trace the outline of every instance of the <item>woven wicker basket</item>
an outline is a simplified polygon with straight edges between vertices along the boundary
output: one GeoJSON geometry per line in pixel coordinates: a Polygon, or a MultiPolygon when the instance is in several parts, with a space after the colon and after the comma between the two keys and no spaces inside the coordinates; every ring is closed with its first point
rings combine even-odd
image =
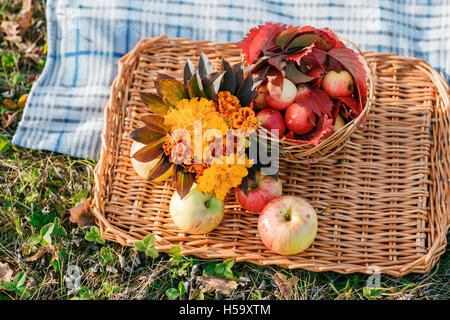
{"type": "Polygon", "coordinates": [[[369,113],[372,105],[375,84],[374,77],[374,73],[364,53],[352,42],[346,39],[339,38],[344,42],[362,57],[367,66],[370,71],[367,78],[367,84],[368,90],[365,105],[360,115],[346,124],[345,126],[325,139],[321,140],[317,146],[307,143],[300,144],[294,141],[284,138],[280,139],[259,125],[259,131],[270,140],[276,140],[280,147],[280,158],[296,164],[308,164],[319,162],[329,157],[338,152],[342,149],[349,138],[360,126],[369,113]]]}
{"type": "Polygon", "coordinates": [[[140,91],[151,92],[157,72],[171,73],[180,78],[184,62],[188,57],[194,61],[202,51],[210,57],[217,68],[223,55],[232,63],[240,61],[239,49],[231,44],[161,37],[141,40],[136,48],[120,60],[118,74],[111,88],[110,100],[105,110],[105,123],[101,156],[95,171],[94,199],[92,209],[102,233],[106,239],[128,246],[152,232],[155,236],[157,249],[165,253],[173,246],[179,246],[184,254],[207,258],[231,258],[263,265],[280,265],[287,268],[301,268],[313,271],[359,272],[368,273],[380,272],[397,276],[412,272],[428,272],[445,251],[449,217],[450,123],[448,87],[438,73],[422,60],[386,54],[365,53],[374,71],[376,82],[372,110],[365,122],[366,130],[357,130],[339,153],[308,168],[280,160],[280,172],[284,193],[301,196],[309,200],[319,214],[319,228],[317,236],[311,247],[296,256],[280,256],[266,249],[257,235],[257,215],[242,210],[231,193],[226,199],[224,219],[218,228],[206,235],[189,235],[181,232],[173,223],[169,214],[169,202],[174,190],[170,182],[156,183],[145,181],[136,176],[129,159],[131,140],[128,133],[140,126],[139,115],[149,112],[138,96],[140,91]]]}

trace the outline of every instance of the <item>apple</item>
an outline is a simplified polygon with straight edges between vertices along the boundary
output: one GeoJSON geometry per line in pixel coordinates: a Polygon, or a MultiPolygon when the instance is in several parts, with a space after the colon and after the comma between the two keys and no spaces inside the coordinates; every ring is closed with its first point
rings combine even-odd
{"type": "Polygon", "coordinates": [[[258,121],[263,127],[269,131],[274,130],[278,130],[278,137],[280,138],[284,135],[285,131],[285,125],[283,115],[278,110],[270,108],[267,108],[263,110],[259,112],[258,112],[256,116],[258,121]]]}
{"type": "Polygon", "coordinates": [[[254,213],[258,213],[262,211],[262,210],[269,201],[281,195],[282,191],[282,185],[280,181],[272,176],[268,176],[257,174],[256,179],[250,185],[248,190],[244,193],[239,187],[235,189],[236,200],[240,203],[241,207],[250,212],[254,213]]]}
{"type": "Polygon", "coordinates": [[[345,126],[345,122],[341,115],[339,114],[338,113],[336,120],[334,128],[334,131],[338,131],[339,130],[345,126]]]}
{"type": "MultiPolygon", "coordinates": [[[[135,171],[139,177],[143,179],[147,179],[149,173],[152,168],[157,164],[160,159],[159,157],[151,161],[147,162],[141,162],[133,158],[134,153],[147,145],[134,141],[131,146],[130,153],[131,162],[133,166],[135,171]]],[[[161,182],[172,176],[173,166],[168,171],[156,179],[152,180],[154,182],[161,182]]]]}
{"type": "Polygon", "coordinates": [[[282,88],[279,86],[277,86],[270,82],[268,82],[267,86],[267,90],[268,94],[265,96],[267,104],[271,107],[279,110],[283,110],[287,108],[294,101],[297,94],[297,88],[295,84],[289,80],[283,77],[283,83],[282,88]]]}
{"type": "Polygon", "coordinates": [[[320,85],[322,82],[326,73],[320,66],[317,66],[306,73],[306,75],[312,77],[317,78],[313,81],[315,85],[320,85]]]}
{"type": "Polygon", "coordinates": [[[316,117],[313,111],[308,110],[303,104],[293,103],[287,109],[285,115],[285,119],[286,127],[293,132],[300,135],[305,134],[311,131],[315,127],[316,117]]]}
{"type": "Polygon", "coordinates": [[[314,240],[317,234],[318,222],[317,215],[314,209],[305,199],[295,196],[286,195],[273,199],[265,206],[258,219],[258,232],[262,242],[268,249],[282,255],[294,255],[308,248],[314,240]]]}
{"type": "Polygon", "coordinates": [[[264,109],[268,107],[267,103],[266,102],[266,95],[268,94],[266,85],[261,85],[255,98],[253,102],[254,109],[255,111],[259,111],[264,109]]]}
{"type": "Polygon", "coordinates": [[[170,202],[170,214],[176,226],[184,232],[194,234],[202,234],[210,232],[218,226],[222,220],[224,215],[224,202],[216,198],[211,194],[207,193],[203,193],[199,191],[196,184],[194,184],[188,194],[183,198],[182,200],[177,192],[174,192],[170,202]]]}
{"type": "Polygon", "coordinates": [[[311,88],[309,85],[305,84],[300,84],[298,85],[297,94],[295,100],[295,101],[299,101],[306,98],[309,93],[311,92],[311,88]]]}
{"type": "Polygon", "coordinates": [[[348,71],[344,70],[339,70],[335,71],[331,71],[326,74],[324,78],[322,83],[322,87],[324,90],[330,97],[335,98],[351,96],[354,90],[354,83],[353,79],[351,75],[348,71]]]}

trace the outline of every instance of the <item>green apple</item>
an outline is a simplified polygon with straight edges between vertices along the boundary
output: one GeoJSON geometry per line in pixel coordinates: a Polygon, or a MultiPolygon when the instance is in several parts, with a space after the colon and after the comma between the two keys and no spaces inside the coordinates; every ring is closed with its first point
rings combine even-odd
{"type": "Polygon", "coordinates": [[[186,233],[197,234],[202,234],[210,232],[218,226],[222,220],[224,213],[224,202],[216,198],[211,194],[200,192],[195,183],[189,192],[182,200],[179,195],[175,190],[170,202],[170,213],[175,225],[186,233]]]}

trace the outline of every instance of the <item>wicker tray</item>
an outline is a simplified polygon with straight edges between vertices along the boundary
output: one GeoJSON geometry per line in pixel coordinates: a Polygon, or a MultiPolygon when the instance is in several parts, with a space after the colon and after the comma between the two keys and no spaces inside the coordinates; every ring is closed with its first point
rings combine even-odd
{"type": "Polygon", "coordinates": [[[285,194],[294,194],[307,198],[320,214],[318,235],[310,248],[296,256],[280,256],[265,249],[257,234],[257,215],[243,211],[231,195],[226,198],[225,216],[220,226],[208,235],[187,235],[179,231],[172,222],[168,211],[170,199],[174,190],[168,182],[159,184],[145,181],[136,176],[129,160],[129,150],[132,142],[128,134],[140,125],[138,116],[148,112],[139,98],[139,91],[152,91],[155,74],[162,71],[181,78],[181,69],[187,57],[195,62],[200,52],[207,53],[216,68],[223,54],[232,63],[240,60],[238,48],[230,44],[161,37],[141,40],[136,48],[120,60],[118,74],[111,88],[110,100],[105,110],[105,125],[102,136],[103,142],[100,160],[95,170],[94,198],[92,208],[105,239],[129,246],[149,233],[155,234],[157,250],[166,252],[174,245],[179,246],[185,254],[206,258],[234,258],[238,261],[247,261],[262,265],[280,265],[287,268],[301,268],[314,271],[358,272],[369,273],[376,271],[397,276],[412,272],[427,272],[445,251],[449,212],[448,205],[450,158],[450,120],[448,87],[437,72],[422,60],[386,54],[365,53],[374,70],[376,81],[374,105],[364,127],[356,131],[342,151],[308,169],[304,166],[280,162],[280,173],[285,194]]]}

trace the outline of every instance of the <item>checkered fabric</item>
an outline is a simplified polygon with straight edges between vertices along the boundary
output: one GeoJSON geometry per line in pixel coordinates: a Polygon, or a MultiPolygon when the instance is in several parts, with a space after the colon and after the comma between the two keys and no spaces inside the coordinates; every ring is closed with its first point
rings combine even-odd
{"type": "Polygon", "coordinates": [[[410,1],[395,1],[373,0],[369,1],[287,0],[136,0],[47,0],[48,56],[44,71],[32,88],[24,113],[23,118],[13,139],[14,144],[28,148],[50,150],[78,157],[97,156],[101,145],[100,137],[103,126],[103,110],[108,98],[109,87],[115,77],[118,59],[134,47],[140,38],[166,34],[170,37],[181,37],[195,40],[206,39],[219,42],[240,40],[250,28],[266,22],[279,22],[292,25],[311,25],[317,27],[329,27],[339,35],[355,42],[361,49],[382,52],[392,52],[404,56],[413,56],[425,59],[449,81],[450,75],[450,4],[448,0],[410,1]]]}

